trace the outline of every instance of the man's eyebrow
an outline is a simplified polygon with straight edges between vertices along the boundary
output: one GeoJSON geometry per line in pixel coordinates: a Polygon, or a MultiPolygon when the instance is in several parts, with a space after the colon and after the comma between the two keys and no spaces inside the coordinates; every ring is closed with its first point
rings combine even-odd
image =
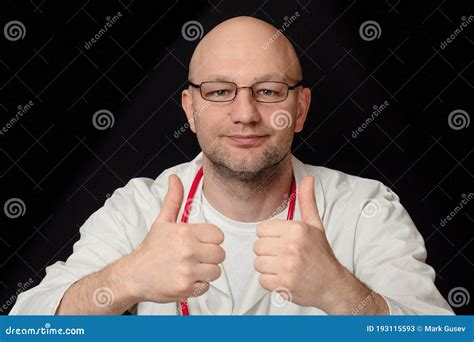
{"type": "Polygon", "coordinates": [[[232,82],[232,79],[229,77],[222,75],[209,75],[206,77],[206,81],[217,81],[232,82]]]}
{"type": "MultiPolygon", "coordinates": [[[[256,82],[265,81],[280,81],[287,82],[291,81],[289,78],[280,73],[279,73],[271,72],[273,73],[262,74],[264,75],[255,76],[252,80],[256,82]]],[[[213,75],[209,75],[206,77],[206,81],[212,81],[235,82],[235,80],[230,77],[222,75],[214,74],[213,75]]]]}
{"type": "Polygon", "coordinates": [[[288,78],[286,77],[282,74],[273,72],[274,73],[268,73],[260,76],[254,77],[254,81],[258,82],[261,81],[288,81],[288,78]]]}

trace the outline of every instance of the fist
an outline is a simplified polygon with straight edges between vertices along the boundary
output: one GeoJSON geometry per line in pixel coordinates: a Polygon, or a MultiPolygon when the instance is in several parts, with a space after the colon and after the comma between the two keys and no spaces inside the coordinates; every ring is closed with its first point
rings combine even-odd
{"type": "Polygon", "coordinates": [[[194,297],[204,294],[209,288],[209,282],[218,279],[222,273],[219,264],[224,261],[225,253],[220,245],[224,240],[224,234],[217,226],[210,224],[177,223],[178,215],[183,199],[183,187],[179,178],[172,174],[169,178],[169,187],[159,214],[153,224],[148,234],[144,240],[131,255],[128,263],[130,272],[130,288],[140,301],[151,301],[161,303],[183,301],[190,297],[194,297]]]}
{"type": "Polygon", "coordinates": [[[326,297],[331,294],[331,289],[341,273],[341,266],[334,255],[325,235],[324,229],[320,219],[314,195],[314,177],[305,177],[299,186],[298,198],[301,214],[301,221],[273,220],[268,220],[259,225],[257,232],[258,238],[254,245],[254,251],[257,256],[254,263],[255,270],[260,273],[259,280],[261,286],[269,291],[278,290],[289,300],[301,306],[311,306],[323,309],[326,303],[326,297]]]}

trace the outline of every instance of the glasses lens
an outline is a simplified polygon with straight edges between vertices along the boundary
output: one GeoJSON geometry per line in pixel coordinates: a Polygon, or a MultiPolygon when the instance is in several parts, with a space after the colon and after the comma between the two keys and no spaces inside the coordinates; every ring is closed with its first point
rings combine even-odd
{"type": "Polygon", "coordinates": [[[201,84],[201,93],[204,99],[209,101],[220,102],[231,101],[235,96],[236,87],[235,84],[228,82],[205,82],[201,84]]]}
{"type": "Polygon", "coordinates": [[[288,92],[288,88],[287,84],[282,83],[278,82],[261,82],[254,85],[254,90],[253,88],[255,99],[260,102],[279,102],[285,100],[288,92]]]}

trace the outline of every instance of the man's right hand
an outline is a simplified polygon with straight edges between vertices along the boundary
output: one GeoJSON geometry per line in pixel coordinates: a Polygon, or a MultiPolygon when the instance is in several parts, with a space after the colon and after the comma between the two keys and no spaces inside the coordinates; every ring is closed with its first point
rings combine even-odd
{"type": "Polygon", "coordinates": [[[184,300],[201,295],[209,289],[209,282],[218,279],[222,273],[219,264],[224,261],[225,253],[220,245],[224,240],[224,234],[217,226],[210,224],[194,224],[177,222],[179,211],[183,201],[183,186],[178,176],[173,174],[168,177],[169,185],[160,212],[143,242],[128,256],[122,265],[126,283],[131,295],[139,301],[150,301],[160,303],[166,303],[184,300]]]}

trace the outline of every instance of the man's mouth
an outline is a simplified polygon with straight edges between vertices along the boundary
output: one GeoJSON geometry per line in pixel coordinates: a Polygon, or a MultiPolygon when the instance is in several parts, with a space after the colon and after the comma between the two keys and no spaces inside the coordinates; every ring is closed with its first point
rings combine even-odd
{"type": "Polygon", "coordinates": [[[241,135],[235,134],[237,135],[227,135],[226,138],[228,138],[230,142],[237,146],[254,146],[262,142],[267,136],[268,135],[241,135]]]}

